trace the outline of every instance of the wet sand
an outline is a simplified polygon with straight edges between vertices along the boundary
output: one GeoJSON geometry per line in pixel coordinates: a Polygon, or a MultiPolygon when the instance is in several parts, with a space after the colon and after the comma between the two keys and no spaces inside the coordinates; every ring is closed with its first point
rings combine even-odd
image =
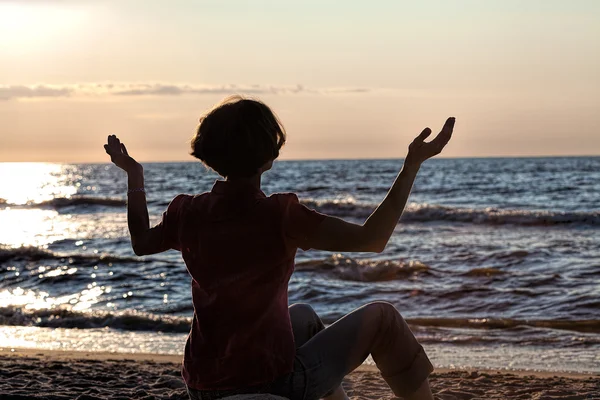
{"type": "MultiPolygon", "coordinates": [[[[60,400],[65,399],[187,399],[186,390],[180,375],[180,356],[145,354],[46,351],[22,349],[0,349],[0,398],[20,399],[39,398],[60,400]]],[[[461,399],[600,399],[600,375],[594,375],[545,372],[513,371],[456,370],[439,369],[429,378],[436,400],[461,399]]],[[[351,399],[394,399],[375,367],[362,366],[346,378],[344,386],[351,399]]]]}

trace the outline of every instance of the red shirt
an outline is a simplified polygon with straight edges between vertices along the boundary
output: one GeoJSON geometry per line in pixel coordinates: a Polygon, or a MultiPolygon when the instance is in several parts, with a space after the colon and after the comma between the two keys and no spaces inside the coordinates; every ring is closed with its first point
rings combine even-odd
{"type": "Polygon", "coordinates": [[[217,181],[210,192],[194,196],[180,194],[170,204],[161,221],[165,247],[180,250],[192,280],[192,296],[194,311],[192,326],[185,348],[182,374],[187,386],[201,390],[233,389],[267,382],[292,371],[295,354],[295,347],[288,308],[288,281],[294,269],[294,259],[298,247],[306,249],[307,240],[326,216],[300,204],[296,195],[291,193],[274,194],[268,197],[261,191],[247,184],[225,181],[217,181]]]}

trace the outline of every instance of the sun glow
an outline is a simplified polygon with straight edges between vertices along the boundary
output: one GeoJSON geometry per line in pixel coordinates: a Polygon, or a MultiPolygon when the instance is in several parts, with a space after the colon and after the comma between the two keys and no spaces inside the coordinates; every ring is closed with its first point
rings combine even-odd
{"type": "Polygon", "coordinates": [[[0,3],[0,49],[17,51],[22,53],[37,47],[43,46],[71,32],[73,28],[80,26],[86,18],[86,12],[80,8],[57,7],[53,5],[33,4],[20,4],[16,2],[0,3]]]}

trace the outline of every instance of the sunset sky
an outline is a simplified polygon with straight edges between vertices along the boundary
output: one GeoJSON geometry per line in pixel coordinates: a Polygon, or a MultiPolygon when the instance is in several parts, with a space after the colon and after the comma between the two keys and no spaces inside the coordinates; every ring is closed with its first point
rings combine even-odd
{"type": "Polygon", "coordinates": [[[0,161],[36,161],[91,162],[108,161],[102,147],[107,134],[117,133],[140,161],[190,160],[188,142],[203,111],[230,93],[250,94],[263,100],[279,114],[290,136],[281,157],[285,159],[404,157],[408,143],[426,126],[438,131],[447,116],[457,116],[456,135],[443,156],[599,155],[600,147],[600,0],[410,1],[186,1],[0,0],[0,161]]]}

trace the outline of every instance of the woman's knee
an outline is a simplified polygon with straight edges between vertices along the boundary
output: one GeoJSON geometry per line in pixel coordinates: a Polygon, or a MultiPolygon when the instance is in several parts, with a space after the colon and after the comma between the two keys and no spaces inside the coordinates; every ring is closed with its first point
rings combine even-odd
{"type": "Polygon", "coordinates": [[[295,303],[289,307],[290,316],[295,320],[312,321],[320,320],[318,316],[314,310],[309,304],[305,303],[295,303]]]}
{"type": "Polygon", "coordinates": [[[301,346],[326,327],[324,325],[319,317],[310,305],[303,303],[298,303],[289,307],[289,312],[295,339],[297,346],[301,346]]]}
{"type": "Polygon", "coordinates": [[[305,315],[309,315],[316,314],[313,308],[309,304],[305,303],[295,303],[288,307],[291,314],[292,312],[301,314],[305,315]]]}
{"type": "Polygon", "coordinates": [[[378,312],[383,316],[400,316],[400,314],[393,304],[383,301],[377,301],[369,303],[364,307],[367,307],[374,312],[378,312]]]}
{"type": "Polygon", "coordinates": [[[395,307],[395,306],[390,303],[383,301],[377,301],[365,305],[371,315],[377,318],[381,324],[385,325],[387,323],[398,323],[403,320],[403,318],[395,307]]]}

